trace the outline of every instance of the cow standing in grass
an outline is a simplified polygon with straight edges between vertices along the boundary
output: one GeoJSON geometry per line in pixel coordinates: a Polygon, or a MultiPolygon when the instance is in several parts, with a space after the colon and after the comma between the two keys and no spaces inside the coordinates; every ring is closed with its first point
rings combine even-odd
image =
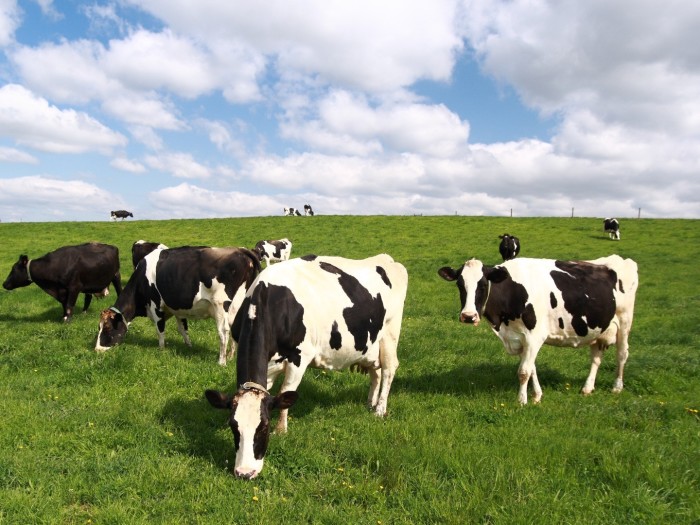
{"type": "Polygon", "coordinates": [[[519,253],[521,247],[519,238],[515,236],[512,236],[506,233],[500,236],[501,241],[499,245],[499,252],[504,262],[505,261],[515,258],[519,253]]]}
{"type": "Polygon", "coordinates": [[[362,260],[308,256],[273,265],[264,270],[250,288],[234,322],[231,333],[238,343],[237,368],[237,393],[230,395],[209,389],[204,394],[214,407],[230,410],[230,422],[236,450],[235,475],[247,479],[255,478],[262,469],[269,435],[271,411],[276,408],[281,410],[277,430],[281,433],[287,431],[287,410],[297,399],[296,390],[308,366],[332,370],[338,370],[356,366],[368,372],[370,377],[368,405],[378,416],[385,416],[390,388],[398,363],[397,350],[408,278],[405,268],[385,254],[362,260]],[[285,372],[279,395],[271,396],[268,390],[281,372],[285,372]]]}
{"type": "Polygon", "coordinates": [[[87,243],[85,244],[62,247],[35,259],[29,259],[27,255],[20,255],[19,259],[13,266],[2,287],[8,290],[26,286],[34,282],[43,290],[60,302],[63,308],[63,320],[67,322],[71,319],[79,294],[85,293],[83,312],[87,311],[93,296],[104,297],[109,293],[109,283],[113,285],[117,294],[122,291],[119,267],[119,252],[116,246],[98,243],[87,243]]]}
{"type": "Polygon", "coordinates": [[[588,395],[594,390],[596,375],[605,349],[612,344],[616,344],[618,367],[612,392],[620,392],[623,388],[623,373],[628,354],[628,338],[632,324],[636,292],[638,284],[637,264],[632,260],[612,255],[591,261],[563,261],[543,259],[514,259],[497,266],[488,266],[475,259],[468,260],[460,269],[440,268],[438,272],[443,279],[457,282],[461,303],[460,321],[477,326],[483,316],[501,340],[508,354],[520,356],[518,402],[526,405],[528,381],[532,382],[534,402],[540,402],[542,392],[537,376],[535,360],[542,345],[573,347],[590,345],[592,362],[589,375],[581,391],[588,395]]]}
{"type": "Polygon", "coordinates": [[[259,259],[250,249],[239,248],[181,247],[170,249],[157,249],[148,254],[139,264],[115,304],[102,312],[95,351],[105,351],[123,341],[130,323],[136,316],[148,316],[154,323],[158,333],[160,348],[164,347],[165,323],[168,318],[174,316],[177,321],[178,330],[187,345],[191,346],[185,319],[215,318],[220,343],[219,350],[219,364],[225,365],[228,357],[232,357],[236,346],[232,343],[231,354],[227,356],[230,328],[230,324],[244,297],[247,287],[252,283],[260,269],[259,259]]]}
{"type": "Polygon", "coordinates": [[[604,231],[609,234],[610,240],[620,240],[620,236],[619,221],[614,218],[604,218],[604,231]]]}
{"type": "Polygon", "coordinates": [[[273,262],[278,262],[288,260],[291,254],[292,244],[290,240],[286,238],[278,240],[262,240],[257,243],[253,250],[259,257],[261,261],[265,261],[267,267],[273,262]]]}

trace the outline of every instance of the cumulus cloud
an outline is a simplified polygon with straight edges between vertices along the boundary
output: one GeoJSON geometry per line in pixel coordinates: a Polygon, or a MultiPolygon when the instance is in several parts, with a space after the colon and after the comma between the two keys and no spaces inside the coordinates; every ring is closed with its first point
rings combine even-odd
{"type": "Polygon", "coordinates": [[[17,148],[0,147],[0,161],[4,162],[13,163],[17,163],[34,164],[38,163],[38,159],[35,157],[23,151],[16,149],[17,148]]]}
{"type": "Polygon", "coordinates": [[[145,166],[139,162],[123,157],[118,157],[113,159],[110,163],[110,165],[122,171],[133,173],[144,173],[146,170],[145,166]]]}
{"type": "Polygon", "coordinates": [[[157,155],[151,155],[146,157],[145,162],[150,168],[164,172],[178,178],[195,179],[205,179],[211,177],[211,170],[207,167],[195,161],[192,155],[188,153],[176,152],[167,152],[157,155]]]}
{"type": "Polygon", "coordinates": [[[0,134],[14,138],[17,142],[42,151],[65,153],[80,153],[91,151],[109,152],[112,148],[126,145],[126,137],[111,130],[96,120],[84,113],[69,109],[62,110],[48,103],[46,99],[39,97],[20,85],[9,84],[0,88],[0,134]]]}
{"type": "Polygon", "coordinates": [[[2,0],[0,3],[0,47],[4,47],[10,44],[14,41],[14,34],[20,22],[20,11],[15,0],[2,0]]]}
{"type": "Polygon", "coordinates": [[[124,204],[119,197],[92,184],[79,180],[62,180],[41,176],[28,176],[15,178],[0,179],[0,216],[3,220],[24,221],[71,220],[87,220],[92,214],[92,210],[104,210],[105,215],[111,206],[123,206],[124,204]],[[86,202],[90,202],[90,210],[86,210],[86,202]]]}

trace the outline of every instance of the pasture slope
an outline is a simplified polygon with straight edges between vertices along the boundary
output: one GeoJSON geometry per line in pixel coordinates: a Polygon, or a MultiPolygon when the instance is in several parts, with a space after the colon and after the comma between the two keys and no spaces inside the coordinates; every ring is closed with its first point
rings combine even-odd
{"type": "Polygon", "coordinates": [[[251,523],[461,524],[565,523],[569,524],[698,523],[700,519],[700,264],[700,221],[621,219],[622,241],[609,241],[598,218],[541,218],[321,216],[309,218],[278,217],[204,220],[0,224],[0,271],[3,279],[21,252],[35,258],[59,246],[97,240],[119,246],[124,284],[131,273],[130,245],[139,238],[175,246],[187,244],[254,246],[257,240],[288,237],[294,244],[292,258],[310,253],[362,257],[386,251],[408,268],[409,284],[399,355],[401,363],[389,399],[389,417],[380,421],[363,407],[368,387],[366,375],[309,370],[299,388],[300,402],[290,410],[289,434],[272,437],[264,471],[253,483],[232,477],[233,444],[225,413],[211,409],[202,394],[206,388],[232,389],[236,364],[223,368],[217,364],[217,338],[212,320],[191,323],[192,349],[184,346],[171,321],[164,350],[158,350],[154,326],[144,317],[134,321],[124,344],[102,355],[93,352],[100,310],[112,304],[113,296],[93,303],[90,311],[64,326],[59,304],[34,285],[11,292],[0,290],[0,524],[251,523]],[[498,263],[498,235],[507,232],[521,237],[521,257],[590,259],[616,252],[639,262],[640,283],[623,393],[610,393],[616,363],[612,350],[605,355],[593,396],[578,394],[589,369],[588,349],[542,348],[537,370],[544,392],[542,405],[517,405],[517,359],[507,355],[485,323],[476,328],[457,323],[458,290],[435,274],[441,265],[457,265],[472,256],[498,263]]]}

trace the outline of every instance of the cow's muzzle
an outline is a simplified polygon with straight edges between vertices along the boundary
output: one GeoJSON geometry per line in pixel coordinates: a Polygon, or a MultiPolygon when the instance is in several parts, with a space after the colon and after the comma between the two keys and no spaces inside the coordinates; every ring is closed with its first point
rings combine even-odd
{"type": "Polygon", "coordinates": [[[480,321],[480,317],[478,313],[468,312],[461,312],[460,317],[460,322],[468,324],[472,324],[477,327],[480,321]]]}

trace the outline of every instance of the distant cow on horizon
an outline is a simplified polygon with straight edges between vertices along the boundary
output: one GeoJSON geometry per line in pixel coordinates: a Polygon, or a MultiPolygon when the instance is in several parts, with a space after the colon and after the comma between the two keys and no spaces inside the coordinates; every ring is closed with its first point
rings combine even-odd
{"type": "Polygon", "coordinates": [[[111,212],[110,216],[112,220],[116,221],[117,218],[121,218],[122,222],[125,218],[129,217],[133,218],[133,214],[130,212],[126,210],[114,210],[116,211],[111,211],[111,212]]]}
{"type": "Polygon", "coordinates": [[[610,240],[620,240],[619,220],[613,218],[604,218],[604,231],[609,234],[610,240]]]}
{"type": "Polygon", "coordinates": [[[499,246],[499,251],[504,262],[515,258],[519,254],[521,245],[518,237],[512,236],[506,233],[498,237],[502,240],[499,246]]]}
{"type": "Polygon", "coordinates": [[[296,208],[292,207],[284,207],[283,212],[284,210],[284,216],[301,216],[301,215],[300,211],[296,208]]]}

